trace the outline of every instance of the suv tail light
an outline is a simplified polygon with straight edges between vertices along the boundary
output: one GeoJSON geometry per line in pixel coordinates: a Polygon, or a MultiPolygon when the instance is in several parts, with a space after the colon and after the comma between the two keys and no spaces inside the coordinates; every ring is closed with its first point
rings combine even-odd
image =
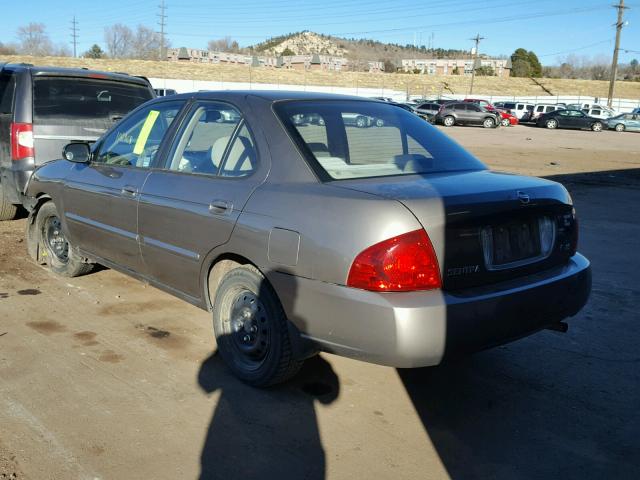
{"type": "Polygon", "coordinates": [[[28,157],[34,157],[34,148],[33,129],[32,124],[26,123],[11,123],[11,158],[13,161],[28,157]]]}
{"type": "Polygon", "coordinates": [[[361,289],[380,292],[394,292],[439,289],[442,285],[437,257],[427,233],[421,228],[389,239],[367,248],[356,257],[350,269],[347,282],[347,286],[361,289]]]}
{"type": "Polygon", "coordinates": [[[578,243],[579,235],[579,224],[577,215],[576,215],[575,209],[576,208],[572,209],[573,223],[573,232],[570,252],[571,256],[575,255],[577,252],[578,243]]]}

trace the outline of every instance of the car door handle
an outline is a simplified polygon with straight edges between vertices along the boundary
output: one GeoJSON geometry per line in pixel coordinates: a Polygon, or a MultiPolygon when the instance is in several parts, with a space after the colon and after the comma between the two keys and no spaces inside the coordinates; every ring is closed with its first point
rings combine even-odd
{"type": "Polygon", "coordinates": [[[233,209],[233,206],[231,202],[223,200],[213,200],[209,205],[209,212],[213,214],[218,214],[227,215],[231,213],[233,209]]]}
{"type": "Polygon", "coordinates": [[[128,185],[126,185],[122,188],[121,193],[123,196],[132,197],[136,197],[138,193],[138,189],[136,187],[128,185]]]}

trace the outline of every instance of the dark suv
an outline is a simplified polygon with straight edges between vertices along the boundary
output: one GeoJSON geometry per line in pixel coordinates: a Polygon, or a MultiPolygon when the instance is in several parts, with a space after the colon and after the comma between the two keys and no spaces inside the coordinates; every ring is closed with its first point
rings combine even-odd
{"type": "Polygon", "coordinates": [[[474,103],[466,102],[452,102],[442,106],[436,116],[436,122],[448,127],[459,124],[462,125],[481,125],[487,128],[494,128],[499,126],[501,118],[499,113],[489,111],[474,103]]]}
{"type": "Polygon", "coordinates": [[[27,64],[0,64],[0,221],[14,218],[17,208],[23,201],[23,193],[28,180],[36,167],[49,161],[60,158],[63,146],[72,141],[94,141],[114,123],[139,105],[156,96],[147,80],[127,75],[84,70],[55,67],[40,67],[27,64]]]}

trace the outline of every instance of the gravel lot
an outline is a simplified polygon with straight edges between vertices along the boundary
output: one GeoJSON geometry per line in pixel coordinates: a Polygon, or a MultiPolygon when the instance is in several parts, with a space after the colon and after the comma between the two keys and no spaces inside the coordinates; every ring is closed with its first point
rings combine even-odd
{"type": "Polygon", "coordinates": [[[372,479],[439,479],[640,478],[640,352],[640,325],[635,304],[640,296],[640,133],[552,131],[522,126],[492,130],[459,126],[444,130],[495,169],[552,177],[566,184],[574,197],[581,223],[580,250],[593,261],[594,287],[589,305],[571,321],[568,334],[544,331],[526,339],[438,368],[401,371],[324,354],[308,363],[302,373],[287,385],[260,392],[234,381],[216,356],[209,314],[139,282],[107,269],[76,279],[60,279],[27,260],[23,238],[25,220],[0,223],[0,479],[175,479],[203,478],[372,479]]]}

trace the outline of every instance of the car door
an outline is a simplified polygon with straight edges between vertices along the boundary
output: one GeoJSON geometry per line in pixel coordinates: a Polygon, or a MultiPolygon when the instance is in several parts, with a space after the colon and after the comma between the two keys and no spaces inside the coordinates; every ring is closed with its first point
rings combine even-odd
{"type": "Polygon", "coordinates": [[[475,104],[467,104],[466,107],[467,123],[477,125],[482,124],[484,120],[485,114],[484,116],[485,111],[479,106],[475,104]]]}
{"type": "Polygon", "coordinates": [[[124,268],[138,272],[144,272],[137,236],[138,213],[137,208],[139,193],[155,161],[156,154],[162,143],[164,136],[183,105],[184,101],[157,102],[141,108],[115,126],[95,147],[90,164],[74,164],[67,178],[67,184],[63,194],[64,216],[71,240],[87,252],[124,268]]]}
{"type": "Polygon", "coordinates": [[[200,274],[203,261],[211,250],[227,241],[246,202],[254,189],[264,181],[268,168],[265,151],[259,156],[254,136],[240,109],[229,104],[215,101],[199,101],[192,106],[173,142],[162,169],[152,171],[142,189],[139,207],[139,230],[142,256],[150,276],[158,282],[195,298],[200,296],[200,274]]]}

